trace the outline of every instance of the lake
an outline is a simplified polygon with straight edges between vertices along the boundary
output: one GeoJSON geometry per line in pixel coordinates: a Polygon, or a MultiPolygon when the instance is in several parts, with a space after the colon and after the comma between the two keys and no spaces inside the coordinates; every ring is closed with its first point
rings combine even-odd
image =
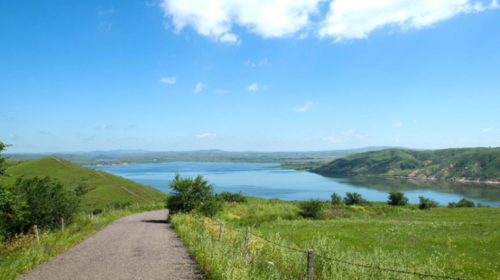
{"type": "Polygon", "coordinates": [[[228,191],[237,192],[241,191],[244,195],[265,198],[276,198],[284,200],[306,200],[310,198],[318,198],[324,200],[330,200],[330,195],[334,192],[344,197],[346,192],[357,192],[370,201],[387,201],[389,191],[396,190],[404,192],[409,199],[410,203],[418,203],[420,195],[436,200],[442,205],[446,205],[450,202],[458,202],[462,197],[487,205],[500,206],[500,185],[450,182],[440,181],[422,181],[403,179],[390,179],[369,177],[347,178],[331,178],[308,172],[284,169],[268,168],[280,164],[246,163],[178,162],[170,162],[168,163],[157,163],[105,166],[87,166],[87,167],[105,171],[152,187],[167,193],[171,191],[167,184],[174,178],[176,171],[183,176],[195,177],[200,174],[206,177],[210,183],[215,184],[214,188],[216,192],[228,191]]]}

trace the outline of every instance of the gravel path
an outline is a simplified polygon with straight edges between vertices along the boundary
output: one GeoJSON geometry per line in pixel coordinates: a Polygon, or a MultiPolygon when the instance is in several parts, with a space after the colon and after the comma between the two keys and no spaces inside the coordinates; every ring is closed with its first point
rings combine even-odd
{"type": "Polygon", "coordinates": [[[73,280],[86,279],[205,279],[204,275],[199,271],[195,262],[178,236],[166,222],[167,210],[159,210],[131,215],[115,221],[80,243],[71,248],[66,252],[54,258],[17,278],[18,279],[69,279],[73,280]]]}

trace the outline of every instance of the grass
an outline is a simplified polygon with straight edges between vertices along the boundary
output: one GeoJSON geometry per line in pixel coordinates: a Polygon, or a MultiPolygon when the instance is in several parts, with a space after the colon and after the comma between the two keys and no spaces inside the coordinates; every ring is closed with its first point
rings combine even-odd
{"type": "Polygon", "coordinates": [[[0,279],[14,279],[23,273],[34,268],[53,257],[62,253],[91,235],[100,229],[117,219],[136,213],[155,210],[164,208],[164,204],[154,203],[143,204],[138,207],[130,207],[124,208],[122,212],[111,209],[105,209],[100,215],[94,215],[91,220],[87,212],[82,212],[76,219],[75,223],[65,226],[64,232],[58,230],[39,232],[40,243],[38,244],[33,233],[18,236],[9,242],[0,242],[0,279]]]}
{"type": "MultiPolygon", "coordinates": [[[[74,189],[79,185],[83,184],[88,186],[89,192],[82,197],[83,205],[84,209],[103,209],[111,203],[120,203],[125,205],[127,203],[134,205],[138,204],[147,204],[147,202],[128,193],[120,187],[106,179],[99,176],[94,170],[84,167],[78,166],[67,161],[61,160],[68,166],[64,166],[51,157],[48,157],[36,160],[14,162],[8,161],[9,168],[8,171],[14,176],[11,178],[4,178],[5,184],[11,184],[15,182],[16,178],[22,177],[29,178],[37,176],[41,178],[48,176],[59,179],[63,183],[70,189],[74,189]]],[[[158,200],[156,201],[164,200],[167,194],[152,188],[112,174],[106,172],[98,171],[107,177],[119,183],[139,195],[151,201],[158,200]]]]}
{"type": "Polygon", "coordinates": [[[251,238],[248,265],[243,264],[245,226],[250,226],[252,232],[284,245],[303,250],[313,249],[316,256],[314,260],[314,279],[422,279],[418,276],[361,267],[323,259],[317,255],[370,266],[465,279],[500,279],[500,249],[500,208],[479,208],[459,209],[437,208],[430,210],[418,210],[415,204],[405,207],[392,207],[382,203],[374,203],[371,207],[349,206],[332,207],[329,203],[325,203],[325,214],[330,218],[323,220],[302,219],[298,215],[297,202],[253,199],[246,204],[226,204],[223,211],[212,220],[206,220],[205,232],[200,234],[200,217],[184,214],[175,215],[172,219],[172,224],[198,260],[200,266],[211,279],[262,279],[303,278],[306,270],[306,254],[279,247],[253,236],[251,238]],[[219,221],[225,221],[224,242],[218,243],[219,221]]]}

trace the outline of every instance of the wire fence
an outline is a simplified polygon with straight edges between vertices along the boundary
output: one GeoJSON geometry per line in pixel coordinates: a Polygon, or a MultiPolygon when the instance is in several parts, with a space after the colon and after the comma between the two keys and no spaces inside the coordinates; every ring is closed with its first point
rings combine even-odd
{"type": "MultiPolygon", "coordinates": [[[[374,269],[391,272],[418,276],[428,278],[448,279],[461,280],[467,280],[463,278],[461,278],[429,274],[386,268],[375,266],[356,263],[342,260],[338,259],[315,254],[314,257],[321,258],[329,261],[336,262],[369,269],[374,269]]],[[[307,277],[307,279],[313,279],[312,270],[312,250],[305,250],[294,248],[278,243],[267,238],[250,232],[250,227],[247,228],[247,231],[226,227],[225,229],[237,232],[243,233],[247,233],[247,235],[253,236],[263,240],[276,246],[300,253],[308,255],[308,263],[310,262],[310,267],[308,267],[308,273],[302,275],[307,277]]],[[[221,234],[224,229],[224,223],[223,222],[219,223],[211,223],[206,225],[213,225],[220,226],[221,234]]],[[[204,222],[204,218],[201,222],[201,230],[203,233],[204,222]]],[[[247,243],[246,250],[248,250],[248,236],[247,239],[247,243]]],[[[221,237],[218,241],[222,241],[221,237]]],[[[391,279],[398,279],[396,278],[388,278],[391,279]]],[[[245,251],[245,256],[247,253],[245,251]]]]}

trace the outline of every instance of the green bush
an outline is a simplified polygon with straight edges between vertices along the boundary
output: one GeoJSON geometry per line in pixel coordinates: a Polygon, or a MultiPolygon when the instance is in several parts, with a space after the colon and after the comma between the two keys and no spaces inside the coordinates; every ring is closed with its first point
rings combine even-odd
{"type": "Polygon", "coordinates": [[[362,198],[361,194],[354,192],[353,193],[347,192],[345,197],[343,199],[346,205],[370,205],[370,201],[369,203],[366,199],[362,198]]]}
{"type": "Polygon", "coordinates": [[[389,191],[388,203],[389,205],[396,206],[403,206],[407,205],[409,201],[407,197],[404,196],[404,193],[397,191],[391,191],[390,193],[389,191]]]}
{"type": "Polygon", "coordinates": [[[457,208],[462,208],[475,207],[475,203],[473,201],[469,200],[465,199],[467,198],[462,198],[456,205],[457,208]]]}
{"type": "Polygon", "coordinates": [[[429,209],[437,207],[439,204],[434,200],[428,198],[422,197],[424,196],[419,196],[420,203],[419,204],[419,209],[424,210],[429,210],[429,209]]]}
{"type": "Polygon", "coordinates": [[[27,213],[21,231],[25,232],[35,225],[42,229],[54,229],[60,226],[60,219],[63,218],[67,224],[72,222],[80,207],[79,201],[74,192],[66,189],[62,183],[57,180],[53,180],[48,177],[41,179],[35,177],[31,179],[25,179],[21,178],[17,179],[14,187],[23,197],[27,205],[27,213]]]}
{"type": "Polygon", "coordinates": [[[200,205],[196,210],[196,212],[197,212],[204,216],[211,217],[212,217],[218,214],[222,209],[222,204],[214,197],[210,198],[212,199],[208,199],[201,203],[201,207],[200,205]]]}
{"type": "Polygon", "coordinates": [[[25,216],[27,213],[27,206],[23,199],[21,195],[13,193],[10,189],[4,188],[0,186],[0,241],[5,238],[10,238],[17,234],[21,233],[22,228],[25,221],[25,216]]]}
{"type": "Polygon", "coordinates": [[[342,200],[341,196],[334,192],[331,196],[331,204],[334,205],[340,205],[342,201],[342,200]]]}
{"type": "Polygon", "coordinates": [[[478,202],[477,205],[478,208],[490,208],[490,206],[488,205],[483,205],[482,203],[478,202]]]}
{"type": "Polygon", "coordinates": [[[237,193],[226,192],[222,192],[218,194],[215,194],[215,198],[220,202],[230,202],[243,203],[247,202],[247,201],[246,197],[242,195],[242,193],[241,191],[237,193]]]}
{"type": "Polygon", "coordinates": [[[301,202],[299,205],[300,210],[299,214],[305,218],[321,219],[324,218],[323,207],[323,203],[321,200],[317,199],[313,199],[311,198],[310,200],[301,202]]]}
{"type": "Polygon", "coordinates": [[[451,202],[448,204],[448,208],[456,208],[457,207],[457,203],[455,202],[451,202]]]}
{"type": "Polygon", "coordinates": [[[197,208],[201,209],[204,203],[210,201],[214,197],[213,190],[213,185],[209,184],[207,180],[201,175],[199,175],[194,179],[190,177],[182,178],[178,172],[169,184],[172,189],[171,196],[166,201],[166,206],[172,214],[179,212],[189,212],[194,210],[197,208]]]}

